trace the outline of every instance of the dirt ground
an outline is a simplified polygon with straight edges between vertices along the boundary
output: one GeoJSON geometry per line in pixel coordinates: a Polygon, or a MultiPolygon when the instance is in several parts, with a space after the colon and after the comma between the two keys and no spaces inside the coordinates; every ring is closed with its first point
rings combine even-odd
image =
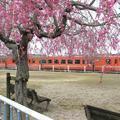
{"type": "MultiPolygon", "coordinates": [[[[55,120],[87,120],[85,114],[84,109],[84,105],[91,105],[120,113],[120,74],[104,74],[102,79],[102,83],[99,83],[99,82],[101,78],[101,74],[99,73],[82,73],[62,72],[48,72],[34,71],[30,72],[30,79],[28,83],[28,87],[35,89],[39,95],[48,97],[52,100],[49,106],[48,111],[42,113],[54,119],[55,120]]],[[[16,71],[5,71],[1,70],[0,73],[0,94],[6,95],[5,94],[5,72],[9,72],[14,75],[16,71]]]]}

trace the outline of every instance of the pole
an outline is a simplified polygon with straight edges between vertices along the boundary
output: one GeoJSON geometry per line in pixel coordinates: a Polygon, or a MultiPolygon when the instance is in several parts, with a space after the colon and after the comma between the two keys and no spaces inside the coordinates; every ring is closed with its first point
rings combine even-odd
{"type": "MultiPolygon", "coordinates": [[[[10,98],[10,82],[11,78],[10,73],[7,73],[6,76],[6,94],[7,98],[11,99],[10,98]]],[[[6,110],[7,116],[7,120],[10,120],[10,106],[8,105],[6,105],[6,110]]]]}

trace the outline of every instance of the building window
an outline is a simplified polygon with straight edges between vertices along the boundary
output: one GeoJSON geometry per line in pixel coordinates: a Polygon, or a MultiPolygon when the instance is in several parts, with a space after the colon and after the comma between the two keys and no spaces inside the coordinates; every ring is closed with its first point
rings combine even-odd
{"type": "Polygon", "coordinates": [[[41,60],[39,60],[39,64],[41,64],[41,60]]]}
{"type": "Polygon", "coordinates": [[[68,60],[68,64],[73,64],[73,60],[68,60]]]}
{"type": "Polygon", "coordinates": [[[46,64],[46,60],[42,59],[44,60],[41,60],[41,64],[46,64]]]}
{"type": "Polygon", "coordinates": [[[52,62],[52,60],[48,60],[48,63],[51,64],[52,62]]]}
{"type": "Polygon", "coordinates": [[[111,64],[111,60],[110,59],[106,59],[106,64],[111,64]]]}
{"type": "Polygon", "coordinates": [[[80,60],[75,60],[75,64],[80,64],[80,60]]]}
{"type": "Polygon", "coordinates": [[[93,64],[93,62],[94,61],[90,60],[90,64],[93,64]]]}
{"type": "Polygon", "coordinates": [[[55,64],[59,64],[59,61],[58,60],[54,60],[54,62],[55,64]]]}
{"type": "Polygon", "coordinates": [[[85,64],[85,60],[82,60],[82,64],[85,64]]]}
{"type": "Polygon", "coordinates": [[[116,65],[118,62],[118,60],[116,58],[114,62],[116,65]]]}
{"type": "Polygon", "coordinates": [[[12,60],[13,63],[15,63],[15,60],[12,60]]]}
{"type": "Polygon", "coordinates": [[[32,63],[35,63],[35,61],[36,60],[32,59],[32,63]]]}
{"type": "Polygon", "coordinates": [[[61,60],[61,64],[66,64],[66,60],[61,60]]]}
{"type": "Polygon", "coordinates": [[[30,59],[28,61],[30,64],[30,59]]]}

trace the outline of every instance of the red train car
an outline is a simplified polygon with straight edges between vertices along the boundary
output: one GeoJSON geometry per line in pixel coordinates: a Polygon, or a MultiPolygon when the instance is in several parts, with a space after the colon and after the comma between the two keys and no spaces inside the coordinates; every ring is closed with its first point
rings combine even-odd
{"type": "Polygon", "coordinates": [[[56,70],[62,70],[66,71],[73,70],[83,70],[84,67],[87,66],[87,62],[85,60],[82,56],[73,56],[69,57],[65,56],[67,57],[59,56],[57,57],[49,57],[42,59],[41,57],[41,68],[44,69],[52,69],[53,71],[56,70]]]}
{"type": "Polygon", "coordinates": [[[99,60],[95,60],[95,63],[96,71],[100,71],[100,69],[103,73],[104,71],[107,72],[118,72],[116,71],[120,72],[120,55],[111,55],[113,56],[105,57],[101,57],[99,60]]]}
{"type": "Polygon", "coordinates": [[[16,65],[15,62],[12,57],[7,57],[5,61],[6,65],[6,69],[16,69],[16,65]]]}
{"type": "Polygon", "coordinates": [[[113,55],[109,57],[107,57],[103,56],[95,59],[93,60],[86,59],[85,57],[81,56],[73,56],[69,57],[65,56],[51,57],[43,57],[37,58],[33,57],[32,59],[30,56],[30,58],[32,62],[31,61],[31,66],[34,66],[34,69],[38,69],[38,70],[42,69],[43,70],[51,70],[53,71],[58,70],[71,71],[69,70],[82,71],[92,71],[109,72],[120,72],[120,56],[118,55],[113,55]]]}
{"type": "MultiPolygon", "coordinates": [[[[85,71],[91,71],[108,72],[120,72],[120,55],[112,55],[108,57],[104,56],[95,58],[91,60],[82,56],[60,56],[56,57],[52,56],[47,57],[45,56],[40,57],[38,56],[29,55],[28,59],[29,67],[30,70],[44,70],[61,71],[85,71]]],[[[10,57],[6,57],[8,58],[0,58],[0,68],[16,69],[16,66],[14,60],[10,57]]]]}
{"type": "Polygon", "coordinates": [[[5,61],[5,57],[0,56],[0,68],[5,68],[6,66],[5,61]]]}

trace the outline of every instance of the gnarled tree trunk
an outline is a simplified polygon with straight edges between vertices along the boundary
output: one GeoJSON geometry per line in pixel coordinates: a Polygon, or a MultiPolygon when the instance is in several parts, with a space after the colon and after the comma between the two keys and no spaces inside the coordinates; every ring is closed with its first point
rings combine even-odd
{"type": "MultiPolygon", "coordinates": [[[[25,106],[27,106],[27,82],[29,78],[29,71],[28,62],[27,51],[28,41],[29,43],[28,36],[27,37],[28,33],[24,33],[22,37],[22,39],[19,44],[17,48],[17,54],[15,55],[18,55],[14,58],[18,58],[14,61],[16,62],[17,70],[16,74],[15,89],[15,100],[19,103],[25,106]]],[[[21,120],[25,120],[25,115],[23,112],[21,115],[21,120]]]]}
{"type": "MultiPolygon", "coordinates": [[[[16,76],[15,87],[15,101],[25,106],[27,106],[27,82],[29,78],[29,69],[28,65],[27,50],[28,42],[32,39],[33,35],[31,31],[28,32],[20,30],[20,32],[22,36],[21,40],[18,44],[15,42],[11,40],[7,37],[3,36],[5,35],[0,34],[0,39],[5,43],[6,47],[7,47],[12,50],[13,56],[13,58],[16,64],[17,68],[16,76]]],[[[25,120],[25,116],[22,114],[21,120],[25,120]]]]}
{"type": "MultiPolygon", "coordinates": [[[[27,49],[22,57],[21,55],[20,55],[18,60],[16,64],[17,66],[16,80],[15,83],[15,100],[19,103],[25,106],[27,106],[27,83],[29,76],[29,72],[28,65],[27,61],[28,63],[27,56],[27,49]]],[[[25,115],[23,112],[21,115],[21,120],[25,120],[25,115]]]]}
{"type": "Polygon", "coordinates": [[[27,50],[26,52],[21,58],[20,56],[16,64],[17,66],[16,80],[15,85],[15,100],[19,103],[23,105],[27,106],[26,99],[27,101],[27,83],[29,76],[29,72],[28,65],[27,60],[28,62],[27,57],[27,50]]]}

